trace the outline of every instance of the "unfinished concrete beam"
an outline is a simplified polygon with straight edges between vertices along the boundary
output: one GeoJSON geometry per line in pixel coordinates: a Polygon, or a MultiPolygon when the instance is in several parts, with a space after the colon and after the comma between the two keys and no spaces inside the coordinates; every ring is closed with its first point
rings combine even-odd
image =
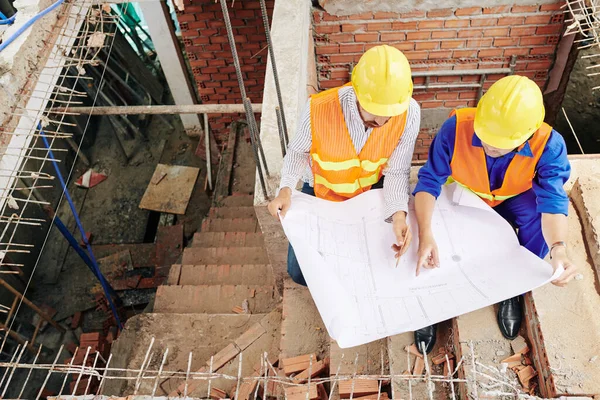
{"type": "Polygon", "coordinates": [[[600,308],[600,297],[596,289],[597,279],[594,269],[589,263],[581,223],[574,209],[571,205],[569,211],[569,230],[568,234],[569,252],[571,259],[580,269],[583,279],[572,281],[565,289],[548,284],[532,292],[531,296],[526,296],[525,308],[527,316],[527,327],[533,352],[535,365],[540,377],[540,387],[543,397],[555,397],[559,395],[585,395],[591,393],[600,393],[600,361],[597,361],[600,356],[600,320],[597,313],[600,308]]]}
{"type": "Polygon", "coordinates": [[[600,276],[600,198],[597,196],[600,191],[600,179],[593,176],[580,176],[575,182],[570,194],[571,198],[576,209],[580,216],[584,234],[590,254],[597,276],[600,276]]]}

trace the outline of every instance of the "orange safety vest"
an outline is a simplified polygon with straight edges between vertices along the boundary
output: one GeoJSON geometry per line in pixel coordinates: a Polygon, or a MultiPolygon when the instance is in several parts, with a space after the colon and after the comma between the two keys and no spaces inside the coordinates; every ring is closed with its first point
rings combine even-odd
{"type": "Polygon", "coordinates": [[[544,123],[532,136],[528,141],[534,157],[515,155],[508,167],[501,187],[493,191],[490,188],[489,177],[486,164],[486,156],[483,148],[472,145],[476,108],[465,108],[452,111],[451,116],[455,114],[457,120],[454,152],[450,163],[452,180],[469,189],[479,196],[491,207],[495,207],[505,200],[520,194],[532,188],[532,181],[535,176],[537,163],[543,152],[552,129],[548,124],[544,123]]]}
{"type": "Polygon", "coordinates": [[[391,118],[384,126],[373,129],[366,143],[358,155],[351,139],[342,110],[338,94],[341,87],[337,87],[311,96],[310,113],[312,136],[312,144],[310,152],[314,179],[314,188],[316,197],[332,201],[343,201],[351,198],[370,189],[372,185],[378,182],[387,163],[388,159],[396,148],[404,130],[407,112],[391,118]]]}

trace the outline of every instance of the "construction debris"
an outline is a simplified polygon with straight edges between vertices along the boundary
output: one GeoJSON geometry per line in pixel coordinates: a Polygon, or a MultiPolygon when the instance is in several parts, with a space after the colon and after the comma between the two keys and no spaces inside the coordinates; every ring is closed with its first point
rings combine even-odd
{"type": "Polygon", "coordinates": [[[344,399],[352,397],[353,398],[364,396],[375,395],[381,392],[380,385],[380,381],[372,379],[353,379],[355,380],[339,381],[339,392],[340,398],[344,399]]]}
{"type": "Polygon", "coordinates": [[[284,373],[288,376],[295,373],[301,372],[309,368],[311,363],[317,363],[317,358],[316,354],[312,353],[291,358],[286,358],[281,361],[283,367],[284,373]]]}
{"type": "Polygon", "coordinates": [[[87,188],[91,188],[97,185],[107,179],[107,175],[93,171],[92,169],[88,169],[75,183],[78,187],[87,188]]]}
{"type": "Polygon", "coordinates": [[[322,360],[315,362],[311,366],[294,377],[292,379],[295,383],[300,384],[306,383],[310,379],[308,378],[312,379],[324,373],[327,373],[329,366],[330,361],[328,357],[322,360]]]}

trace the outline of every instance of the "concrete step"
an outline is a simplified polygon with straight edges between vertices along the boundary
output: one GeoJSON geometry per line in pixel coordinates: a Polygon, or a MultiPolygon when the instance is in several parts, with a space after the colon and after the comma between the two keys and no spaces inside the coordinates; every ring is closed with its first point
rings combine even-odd
{"type": "Polygon", "coordinates": [[[274,286],[248,285],[164,285],[158,287],[155,298],[154,313],[211,313],[224,314],[233,313],[233,307],[240,306],[247,300],[251,314],[269,312],[276,307],[279,299],[274,286]]]}
{"type": "Polygon", "coordinates": [[[218,205],[222,207],[232,207],[249,206],[253,206],[254,202],[254,195],[249,195],[237,194],[235,195],[229,196],[219,200],[218,205]]]}
{"type": "Polygon", "coordinates": [[[171,270],[174,279],[169,279],[168,285],[236,285],[240,284],[255,285],[274,283],[273,279],[271,266],[267,264],[249,265],[233,265],[226,264],[222,265],[172,265],[171,270]]]}
{"type": "Polygon", "coordinates": [[[261,232],[196,232],[194,235],[191,247],[259,247],[264,245],[264,240],[261,232]]]}
{"type": "Polygon", "coordinates": [[[269,262],[266,250],[262,247],[216,247],[212,248],[196,247],[193,247],[184,249],[182,264],[195,265],[218,264],[229,264],[233,265],[242,264],[268,264],[269,262]]]}
{"type": "MultiPolygon", "coordinates": [[[[547,398],[563,395],[582,396],[593,393],[600,393],[600,359],[600,319],[597,314],[600,309],[600,297],[596,289],[597,281],[595,269],[592,264],[594,257],[589,258],[586,247],[592,249],[597,246],[587,241],[590,237],[584,238],[582,224],[572,204],[569,209],[567,242],[569,246],[568,252],[574,265],[578,266],[580,276],[565,287],[559,287],[549,284],[535,290],[525,298],[526,325],[535,357],[533,360],[541,380],[540,387],[548,389],[540,393],[547,398]]],[[[580,214],[586,225],[585,216],[597,216],[589,211],[580,214]]],[[[597,201],[599,192],[589,193],[597,201]]]]}
{"type": "Polygon", "coordinates": [[[282,304],[283,308],[281,334],[281,359],[294,357],[306,354],[316,353],[319,360],[329,356],[329,337],[320,315],[315,305],[308,288],[296,284],[288,280],[284,287],[282,304]],[[298,339],[300,336],[302,340],[298,339]]]}
{"type": "Polygon", "coordinates": [[[203,221],[201,230],[204,232],[259,232],[260,229],[257,218],[207,218],[203,221]]]}
{"type": "Polygon", "coordinates": [[[214,207],[210,209],[209,213],[209,217],[214,218],[256,218],[254,207],[250,206],[240,206],[238,207],[214,207]]]}
{"type": "MultiPolygon", "coordinates": [[[[155,341],[153,347],[154,357],[159,366],[164,349],[169,348],[168,363],[168,370],[172,371],[181,370],[187,370],[189,353],[193,351],[192,371],[196,371],[205,364],[206,360],[240,336],[254,324],[260,321],[266,314],[241,315],[233,314],[222,315],[206,314],[142,313],[129,318],[125,324],[125,328],[113,344],[111,351],[113,355],[111,364],[117,368],[139,368],[144,359],[150,343],[153,337],[155,341]]],[[[111,393],[133,393],[135,385],[135,380],[107,380],[105,389],[109,389],[111,393]]],[[[138,394],[151,395],[154,385],[154,380],[142,379],[138,394]]],[[[157,395],[166,396],[170,391],[168,385],[159,385],[157,395]]]]}

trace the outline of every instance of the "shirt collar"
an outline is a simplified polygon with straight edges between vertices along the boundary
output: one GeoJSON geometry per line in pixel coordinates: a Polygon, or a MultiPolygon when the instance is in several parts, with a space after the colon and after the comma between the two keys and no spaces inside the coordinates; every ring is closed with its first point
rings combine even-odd
{"type": "MultiPolygon", "coordinates": [[[[516,149],[515,153],[521,156],[533,158],[533,154],[530,146],[529,141],[527,141],[524,143],[516,149]]],[[[473,134],[472,142],[472,146],[477,147],[483,147],[481,141],[477,135],[473,134]]]]}

